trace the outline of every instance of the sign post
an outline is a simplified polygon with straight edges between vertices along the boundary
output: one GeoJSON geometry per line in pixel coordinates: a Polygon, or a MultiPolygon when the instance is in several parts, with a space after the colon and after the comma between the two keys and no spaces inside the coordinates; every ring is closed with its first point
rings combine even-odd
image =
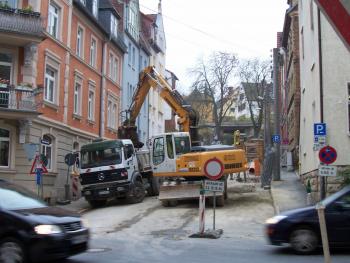
{"type": "Polygon", "coordinates": [[[37,154],[34,159],[31,167],[30,174],[36,176],[36,182],[38,189],[38,197],[44,198],[43,197],[43,173],[48,173],[47,169],[46,168],[45,161],[42,155],[39,155],[37,154]]]}
{"type": "Polygon", "coordinates": [[[193,234],[189,237],[204,238],[218,239],[224,231],[221,229],[216,230],[215,221],[216,211],[216,192],[224,192],[225,187],[225,182],[221,181],[215,181],[222,177],[224,169],[222,162],[218,158],[214,158],[207,160],[204,166],[205,176],[211,180],[204,180],[203,184],[204,188],[200,190],[199,213],[200,218],[199,219],[199,233],[193,234]],[[205,204],[205,192],[208,191],[213,192],[213,230],[204,231],[204,226],[205,204]]]}

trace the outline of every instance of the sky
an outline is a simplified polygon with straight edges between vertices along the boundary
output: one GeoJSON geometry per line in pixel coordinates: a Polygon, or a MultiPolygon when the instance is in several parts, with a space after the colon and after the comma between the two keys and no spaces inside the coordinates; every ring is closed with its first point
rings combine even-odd
{"type": "MultiPolygon", "coordinates": [[[[277,32],[282,31],[285,12],[288,7],[287,0],[162,0],[162,11],[166,41],[166,68],[174,73],[179,78],[178,89],[184,93],[188,93],[192,80],[188,72],[190,68],[194,67],[199,58],[206,57],[214,51],[223,51],[236,54],[240,58],[254,58],[256,57],[267,60],[271,60],[270,56],[272,48],[276,47],[277,37],[277,32]]],[[[159,0],[139,0],[141,11],[147,14],[152,13],[157,13],[159,0]]]]}

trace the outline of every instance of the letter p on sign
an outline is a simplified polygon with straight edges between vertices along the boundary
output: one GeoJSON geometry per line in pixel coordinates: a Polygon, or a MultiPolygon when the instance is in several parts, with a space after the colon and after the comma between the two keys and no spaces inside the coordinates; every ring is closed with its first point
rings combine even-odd
{"type": "Polygon", "coordinates": [[[315,136],[320,135],[326,135],[326,124],[324,123],[314,123],[314,134],[315,136]]]}

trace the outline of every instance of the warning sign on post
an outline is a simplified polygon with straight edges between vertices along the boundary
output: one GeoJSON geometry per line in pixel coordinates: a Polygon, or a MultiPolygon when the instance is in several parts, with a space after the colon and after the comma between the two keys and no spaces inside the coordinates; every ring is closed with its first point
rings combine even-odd
{"type": "Polygon", "coordinates": [[[205,180],[204,183],[204,189],[205,191],[218,192],[224,192],[224,181],[215,181],[205,180]]]}

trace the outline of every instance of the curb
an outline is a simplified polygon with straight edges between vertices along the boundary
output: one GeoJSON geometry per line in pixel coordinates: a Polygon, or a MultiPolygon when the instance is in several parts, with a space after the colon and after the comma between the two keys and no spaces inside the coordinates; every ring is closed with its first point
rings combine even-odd
{"type": "Polygon", "coordinates": [[[270,191],[270,193],[274,209],[275,213],[275,215],[278,215],[280,212],[279,206],[277,204],[275,200],[275,198],[273,193],[273,189],[271,186],[270,191]]]}

